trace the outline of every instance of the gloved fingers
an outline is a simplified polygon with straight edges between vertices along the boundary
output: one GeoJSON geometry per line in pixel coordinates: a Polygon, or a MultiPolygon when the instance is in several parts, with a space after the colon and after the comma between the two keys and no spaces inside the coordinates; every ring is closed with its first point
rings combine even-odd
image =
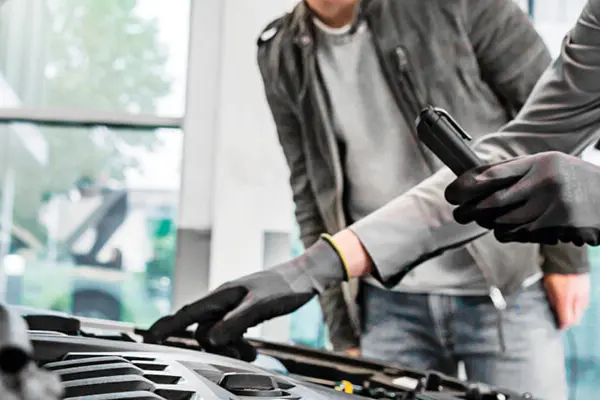
{"type": "Polygon", "coordinates": [[[453,219],[460,224],[467,224],[475,221],[472,215],[473,211],[476,207],[472,204],[466,204],[453,209],[453,219]]]}
{"type": "Polygon", "coordinates": [[[152,325],[145,334],[144,339],[145,343],[158,343],[167,338],[167,337],[185,330],[186,326],[181,327],[173,317],[172,315],[168,315],[160,318],[155,322],[152,325]]]}
{"type": "Polygon", "coordinates": [[[467,171],[458,177],[446,187],[444,194],[446,199],[450,204],[459,205],[471,201],[478,196],[477,195],[478,191],[484,191],[488,190],[487,188],[478,178],[483,172],[491,167],[490,165],[477,167],[467,171]]]}
{"type": "Polygon", "coordinates": [[[547,230],[553,230],[561,242],[572,244],[579,247],[586,245],[597,246],[600,242],[600,232],[597,228],[577,227],[558,227],[554,228],[547,228],[547,230]]]}
{"type": "Polygon", "coordinates": [[[485,197],[479,197],[456,208],[453,212],[454,219],[461,224],[466,224],[475,221],[480,225],[491,230],[495,227],[495,220],[499,217],[516,208],[527,198],[526,193],[518,187],[509,186],[490,194],[485,197]]]}
{"type": "Polygon", "coordinates": [[[516,205],[511,209],[507,206],[507,211],[503,214],[494,219],[494,228],[509,227],[516,227],[525,225],[533,222],[540,216],[534,211],[541,205],[537,205],[530,201],[522,201],[516,205]]]}
{"type": "Polygon", "coordinates": [[[216,316],[210,320],[206,320],[198,324],[194,333],[194,337],[201,347],[205,348],[210,347],[215,347],[210,341],[208,337],[210,331],[214,326],[217,323],[221,320],[223,316],[216,316]]]}
{"type": "Polygon", "coordinates": [[[459,205],[475,201],[484,197],[488,197],[499,190],[511,186],[520,179],[528,172],[530,167],[524,163],[519,163],[515,160],[510,160],[486,166],[478,167],[468,171],[460,176],[447,187],[445,191],[445,197],[448,202],[455,205],[459,205]]]}
{"type": "Polygon", "coordinates": [[[206,351],[213,354],[218,354],[250,362],[256,358],[256,351],[252,345],[247,340],[243,339],[243,333],[237,337],[231,337],[229,341],[215,344],[209,339],[209,334],[214,325],[222,319],[217,319],[212,321],[208,321],[202,325],[198,325],[194,335],[200,346],[206,351]]]}
{"type": "Polygon", "coordinates": [[[222,345],[233,342],[241,338],[248,328],[255,326],[265,321],[294,311],[309,301],[314,295],[305,293],[301,294],[297,294],[293,293],[285,296],[277,295],[255,303],[248,303],[248,307],[243,305],[235,309],[222,320],[217,323],[210,331],[208,337],[211,343],[216,346],[222,345]]]}
{"type": "Polygon", "coordinates": [[[518,179],[501,181],[502,187],[498,187],[496,191],[485,197],[480,197],[476,207],[481,210],[492,209],[497,209],[509,207],[522,203],[530,202],[537,198],[535,195],[539,193],[534,186],[531,179],[525,176],[518,179]]]}
{"type": "Polygon", "coordinates": [[[579,246],[585,244],[593,246],[598,246],[600,243],[600,231],[598,228],[590,227],[585,228],[580,228],[578,231],[579,235],[577,236],[580,238],[580,242],[579,246]]]}
{"type": "Polygon", "coordinates": [[[522,225],[520,226],[511,228],[505,227],[498,228],[494,230],[494,234],[497,240],[502,243],[516,242],[519,243],[535,243],[547,245],[555,245],[559,243],[559,241],[567,242],[571,242],[571,237],[566,240],[565,236],[561,235],[559,228],[543,229],[531,229],[529,225],[522,225]]]}
{"type": "Polygon", "coordinates": [[[238,358],[242,360],[247,362],[251,362],[255,360],[257,356],[257,352],[255,347],[248,341],[244,339],[242,339],[235,344],[235,349],[239,356],[238,358]]]}
{"type": "Polygon", "coordinates": [[[536,239],[536,243],[547,244],[554,245],[560,242],[567,243],[573,243],[573,239],[576,239],[572,236],[572,232],[570,229],[566,229],[562,227],[544,227],[546,228],[533,229],[531,235],[536,239]]]}
{"type": "Polygon", "coordinates": [[[529,232],[524,231],[522,228],[515,229],[505,228],[499,228],[494,230],[494,235],[497,240],[502,243],[508,243],[512,242],[523,243],[540,243],[541,238],[537,238],[529,232]]]}
{"type": "Polygon", "coordinates": [[[213,351],[209,351],[212,353],[214,352],[221,355],[228,357],[237,359],[248,362],[251,362],[255,360],[257,356],[257,352],[255,348],[245,339],[241,339],[237,341],[226,346],[213,348],[213,351]]]}
{"type": "Polygon", "coordinates": [[[243,339],[229,345],[218,347],[210,347],[206,350],[210,352],[210,353],[222,355],[228,357],[237,359],[248,362],[251,362],[255,360],[257,355],[256,349],[247,341],[243,339]]]}
{"type": "Polygon", "coordinates": [[[250,362],[256,358],[256,349],[246,340],[241,336],[232,342],[220,345],[214,345],[208,337],[208,333],[213,324],[208,324],[203,326],[199,326],[195,334],[195,338],[204,350],[212,354],[217,354],[250,362]]]}
{"type": "Polygon", "coordinates": [[[497,227],[496,220],[500,217],[521,206],[520,203],[496,207],[481,208],[479,203],[470,203],[472,204],[467,204],[457,207],[453,212],[454,219],[461,224],[467,224],[474,221],[481,226],[488,229],[493,229],[497,227]]]}
{"type": "Polygon", "coordinates": [[[220,290],[218,289],[204,298],[193,303],[185,306],[173,315],[161,318],[150,327],[146,335],[146,341],[153,342],[159,342],[176,333],[184,330],[189,326],[195,323],[202,325],[209,321],[217,320],[221,318],[238,304],[243,299],[247,292],[246,288],[239,286],[232,286],[220,290]]]}
{"type": "Polygon", "coordinates": [[[480,225],[488,229],[496,229],[503,225],[512,226],[517,226],[532,222],[542,214],[546,212],[544,204],[538,204],[545,199],[540,200],[536,195],[535,187],[532,185],[532,181],[525,177],[514,182],[511,186],[501,189],[486,197],[470,203],[460,206],[454,210],[454,217],[456,221],[463,224],[475,221],[480,225]]]}
{"type": "Polygon", "coordinates": [[[509,230],[497,229],[494,232],[495,239],[502,243],[509,243],[513,241],[512,238],[514,237],[514,233],[513,233],[509,230]]]}

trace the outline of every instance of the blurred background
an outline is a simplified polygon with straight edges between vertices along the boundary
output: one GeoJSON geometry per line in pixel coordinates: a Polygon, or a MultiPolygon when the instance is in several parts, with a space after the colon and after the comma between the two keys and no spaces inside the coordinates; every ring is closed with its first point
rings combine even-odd
{"type": "MultiPolygon", "coordinates": [[[[162,315],[193,300],[225,281],[265,268],[301,252],[287,180],[287,168],[278,143],[255,61],[256,40],[263,26],[297,3],[292,0],[61,0],[8,0],[0,9],[0,296],[10,303],[132,323],[145,328],[162,315]]],[[[582,324],[567,334],[569,372],[581,391],[600,389],[600,348],[597,337],[600,312],[600,250],[592,249],[593,275],[593,302],[582,324]]],[[[290,341],[324,349],[328,345],[318,303],[313,301],[292,315],[267,322],[249,334],[272,341],[290,341]]],[[[527,0],[518,2],[529,13],[554,55],[558,54],[563,36],[576,20],[586,0],[527,0]]],[[[600,160],[592,147],[583,156],[590,161],[600,160]]]]}

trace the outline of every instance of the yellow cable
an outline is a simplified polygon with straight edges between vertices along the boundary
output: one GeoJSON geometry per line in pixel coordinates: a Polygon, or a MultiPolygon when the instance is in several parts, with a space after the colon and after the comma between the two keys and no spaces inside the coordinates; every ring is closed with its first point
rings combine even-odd
{"type": "Polygon", "coordinates": [[[344,380],[343,380],[337,384],[334,388],[337,391],[353,394],[354,387],[352,383],[348,381],[344,380]]]}
{"type": "Polygon", "coordinates": [[[345,381],[342,381],[343,388],[343,392],[352,394],[353,392],[353,386],[351,382],[347,381],[343,380],[345,381]]]}
{"type": "Polygon", "coordinates": [[[334,249],[337,253],[340,259],[346,274],[346,280],[350,280],[350,274],[347,261],[344,255],[337,244],[334,240],[332,236],[328,234],[323,234],[322,233],[321,238],[327,241],[334,249]]]}

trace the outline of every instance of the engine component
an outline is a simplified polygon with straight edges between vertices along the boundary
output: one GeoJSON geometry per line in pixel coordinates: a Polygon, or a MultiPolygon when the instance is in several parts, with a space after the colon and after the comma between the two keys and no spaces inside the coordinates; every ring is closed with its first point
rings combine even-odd
{"type": "Polygon", "coordinates": [[[28,338],[28,328],[24,319],[17,313],[4,305],[0,303],[0,392],[5,400],[36,400],[40,399],[57,400],[61,397],[62,391],[61,384],[55,376],[40,368],[33,362],[34,356],[33,348],[28,338]]]}
{"type": "Polygon", "coordinates": [[[252,399],[277,400],[329,399],[333,400],[372,399],[417,400],[534,400],[531,396],[466,383],[435,372],[425,372],[352,358],[301,347],[251,340],[260,356],[253,364],[208,353],[202,350],[191,337],[173,337],[161,345],[143,343],[143,331],[128,331],[116,323],[112,329],[105,326],[101,333],[88,327],[85,319],[81,318],[81,328],[77,334],[73,334],[74,321],[61,322],[59,317],[50,318],[30,314],[26,316],[38,330],[29,332],[36,362],[60,378],[65,391],[65,400],[103,400],[126,399],[149,400],[252,399]],[[44,324],[39,323],[37,318],[43,318],[44,324]]]}

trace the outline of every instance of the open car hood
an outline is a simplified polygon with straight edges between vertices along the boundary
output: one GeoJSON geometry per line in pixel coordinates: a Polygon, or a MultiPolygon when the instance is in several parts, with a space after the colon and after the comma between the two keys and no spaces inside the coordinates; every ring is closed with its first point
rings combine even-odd
{"type": "Polygon", "coordinates": [[[259,355],[255,362],[249,363],[204,352],[190,336],[169,338],[163,345],[143,344],[143,330],[135,329],[132,325],[85,318],[78,318],[65,314],[15,307],[29,324],[29,336],[34,348],[34,357],[38,364],[58,374],[64,384],[66,399],[112,400],[117,399],[159,400],[242,399],[332,399],[362,399],[366,398],[408,400],[531,400],[533,396],[466,382],[444,376],[433,371],[419,371],[395,365],[372,362],[298,346],[251,340],[259,355]]]}

